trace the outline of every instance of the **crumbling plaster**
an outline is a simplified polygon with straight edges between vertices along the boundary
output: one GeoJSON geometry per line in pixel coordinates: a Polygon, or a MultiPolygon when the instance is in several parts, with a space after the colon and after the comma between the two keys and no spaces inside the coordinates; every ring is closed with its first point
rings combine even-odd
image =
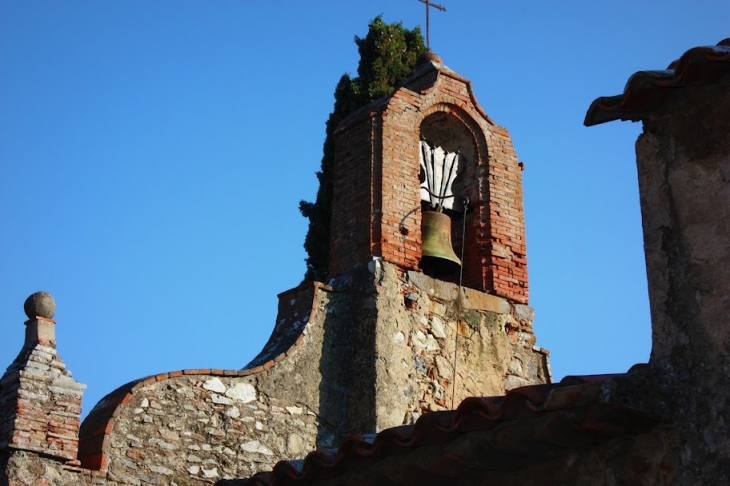
{"type": "Polygon", "coordinates": [[[661,110],[644,120],[644,132],[636,144],[647,269],[653,330],[652,369],[655,374],[655,393],[650,396],[650,407],[659,415],[676,424],[682,441],[680,451],[681,467],[680,484],[695,484],[696,478],[703,477],[703,484],[723,484],[730,479],[730,394],[727,384],[730,373],[730,224],[730,100],[730,77],[726,76],[722,82],[681,92],[661,110]]]}

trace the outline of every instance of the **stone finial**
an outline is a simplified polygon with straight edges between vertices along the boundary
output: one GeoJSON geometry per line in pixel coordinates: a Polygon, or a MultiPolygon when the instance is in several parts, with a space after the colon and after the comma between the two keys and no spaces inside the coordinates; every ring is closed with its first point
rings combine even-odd
{"type": "Polygon", "coordinates": [[[43,291],[39,291],[29,296],[24,303],[24,309],[25,313],[29,319],[36,319],[36,317],[41,317],[47,319],[52,319],[55,313],[55,302],[51,294],[43,291]]]}
{"type": "MultiPolygon", "coordinates": [[[[79,426],[84,385],[75,381],[56,351],[54,312],[55,304],[53,297],[47,292],[36,292],[25,300],[24,310],[28,317],[25,323],[25,342],[19,354],[0,380],[0,457],[10,451],[27,451],[40,454],[43,459],[31,459],[27,466],[29,471],[37,465],[50,468],[52,463],[44,460],[62,460],[71,466],[77,458],[79,426]]],[[[48,475],[41,473],[32,477],[39,478],[32,484],[48,484],[48,475]]],[[[0,464],[0,485],[8,484],[4,469],[0,464]]],[[[10,484],[16,484],[13,478],[22,476],[10,476],[10,484]]],[[[51,484],[61,484],[51,480],[51,484]]]]}
{"type": "Polygon", "coordinates": [[[416,61],[416,67],[419,67],[428,62],[434,62],[439,64],[443,64],[442,59],[436,54],[429,50],[422,54],[416,61]]]}

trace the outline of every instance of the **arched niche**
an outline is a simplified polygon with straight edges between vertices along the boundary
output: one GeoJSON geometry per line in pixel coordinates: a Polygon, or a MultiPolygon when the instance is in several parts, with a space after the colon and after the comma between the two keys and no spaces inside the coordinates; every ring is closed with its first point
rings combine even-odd
{"type": "MultiPolygon", "coordinates": [[[[458,154],[458,163],[449,188],[446,194],[455,196],[449,200],[454,204],[444,204],[443,212],[451,218],[451,244],[455,254],[465,267],[479,264],[479,259],[475,252],[469,250],[468,242],[462,259],[462,242],[466,233],[466,238],[473,237],[475,230],[472,210],[473,204],[463,205],[465,196],[472,203],[477,201],[480,193],[478,171],[481,161],[486,159],[484,137],[478,126],[466,113],[454,106],[442,105],[431,108],[431,112],[424,117],[420,125],[420,137],[422,142],[420,149],[424,149],[423,142],[432,152],[437,147],[439,151],[435,158],[440,164],[445,152],[447,173],[450,159],[448,154],[458,154]]],[[[422,270],[429,275],[444,280],[457,282],[459,277],[458,267],[431,258],[423,257],[420,264],[422,270]]],[[[421,189],[421,211],[433,210],[433,198],[429,198],[429,193],[421,189]]],[[[423,187],[427,185],[424,181],[428,178],[423,162],[429,157],[423,151],[420,155],[421,169],[420,179],[423,187]]]]}
{"type": "MultiPolygon", "coordinates": [[[[478,157],[473,134],[461,120],[447,111],[437,111],[423,118],[420,128],[420,140],[427,143],[430,148],[441,150],[448,154],[458,154],[458,166],[455,171],[453,183],[449,192],[456,196],[452,199],[444,201],[448,212],[463,213],[462,199],[458,196],[464,196],[469,197],[464,184],[467,173],[478,157]]],[[[427,202],[426,193],[422,191],[422,200],[427,202]]],[[[425,174],[421,173],[421,179],[423,182],[425,174]]],[[[447,156],[447,161],[451,160],[447,156]]]]}

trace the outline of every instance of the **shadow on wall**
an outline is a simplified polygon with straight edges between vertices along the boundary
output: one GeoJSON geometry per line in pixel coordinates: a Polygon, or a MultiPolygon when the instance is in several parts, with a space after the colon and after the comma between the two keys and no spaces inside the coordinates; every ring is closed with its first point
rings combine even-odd
{"type": "Polygon", "coordinates": [[[376,292],[372,276],[365,265],[334,281],[334,288],[325,307],[324,333],[323,346],[319,365],[321,374],[320,391],[320,423],[317,439],[317,447],[321,449],[335,448],[346,436],[375,432],[375,393],[376,375],[375,366],[376,358],[375,343],[376,319],[377,315],[374,296],[376,292]]]}
{"type": "Polygon", "coordinates": [[[9,480],[7,474],[8,465],[9,461],[9,455],[5,452],[0,452],[0,485],[5,485],[9,484],[9,480]]]}

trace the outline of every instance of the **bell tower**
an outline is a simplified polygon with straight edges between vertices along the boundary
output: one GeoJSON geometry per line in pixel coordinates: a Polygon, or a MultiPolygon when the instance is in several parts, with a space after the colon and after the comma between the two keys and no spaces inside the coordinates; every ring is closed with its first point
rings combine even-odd
{"type": "Polygon", "coordinates": [[[433,265],[438,259],[454,263],[462,260],[464,286],[523,304],[528,303],[528,289],[521,167],[506,129],[495,124],[478,104],[469,81],[447,68],[437,55],[429,52],[420,58],[415,73],[390,96],[367,105],[344,120],[336,132],[336,154],[331,232],[330,275],[334,276],[364,262],[379,260],[392,263],[405,270],[421,270],[437,279],[455,282],[459,279],[459,264],[433,265]],[[451,225],[450,246],[433,242],[444,238],[433,235],[431,211],[446,226],[451,225]],[[446,250],[447,257],[433,256],[433,245],[446,250]]]}

